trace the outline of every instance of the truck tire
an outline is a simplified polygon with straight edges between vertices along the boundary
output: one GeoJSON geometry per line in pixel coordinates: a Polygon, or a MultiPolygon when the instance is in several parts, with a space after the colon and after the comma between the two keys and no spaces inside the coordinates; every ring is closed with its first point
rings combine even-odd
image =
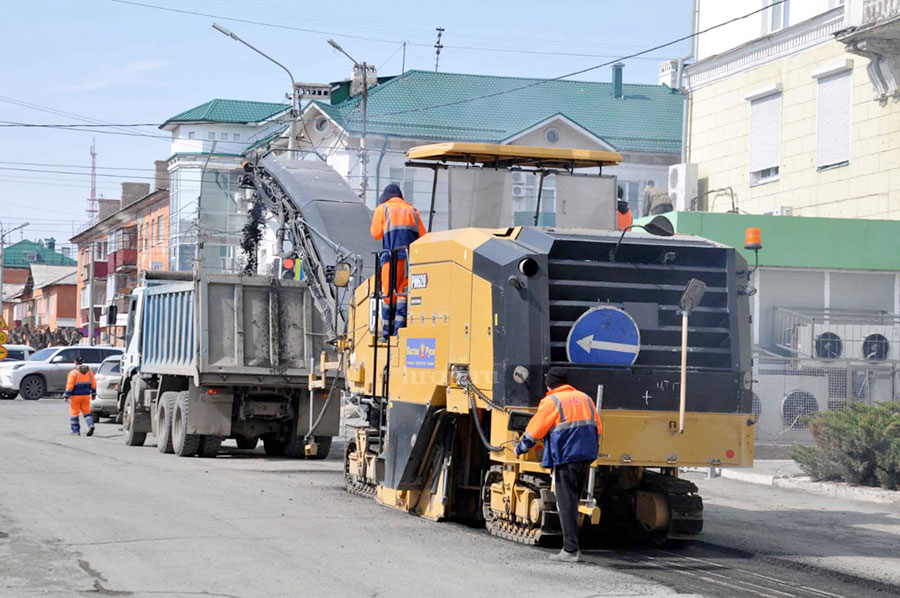
{"type": "Polygon", "coordinates": [[[235,437],[236,443],[238,448],[244,450],[251,450],[255,449],[258,443],[258,438],[235,437]]]}
{"type": "Polygon", "coordinates": [[[39,375],[30,375],[21,380],[19,394],[26,400],[37,400],[44,396],[46,392],[46,383],[43,377],[39,375]]]}
{"type": "Polygon", "coordinates": [[[136,411],[135,398],[130,392],[126,398],[123,413],[123,425],[125,444],[129,446],[143,446],[146,438],[146,432],[136,432],[136,411]]]}
{"type": "Polygon", "coordinates": [[[306,457],[313,460],[322,460],[327,458],[330,452],[333,438],[329,436],[315,436],[315,441],[318,446],[317,454],[306,457]]]}
{"type": "Polygon", "coordinates": [[[170,454],[174,452],[172,440],[172,416],[177,393],[171,392],[165,392],[160,399],[157,408],[157,447],[160,453],[170,454]]]}
{"type": "Polygon", "coordinates": [[[172,445],[175,454],[180,457],[191,457],[197,454],[201,440],[201,435],[187,433],[189,418],[189,392],[179,392],[174,407],[172,423],[172,445]]]}
{"type": "Polygon", "coordinates": [[[0,400],[13,400],[16,398],[17,394],[15,391],[11,392],[0,391],[0,400]]]}
{"type": "Polygon", "coordinates": [[[268,456],[272,456],[276,457],[285,455],[285,442],[272,435],[263,438],[264,448],[265,454],[268,456]]]}
{"type": "Polygon", "coordinates": [[[197,455],[202,458],[215,458],[219,452],[223,438],[220,436],[201,435],[197,453],[197,455]]]}
{"type": "Polygon", "coordinates": [[[304,437],[299,435],[292,435],[284,445],[284,456],[293,459],[302,459],[306,458],[304,437]]]}

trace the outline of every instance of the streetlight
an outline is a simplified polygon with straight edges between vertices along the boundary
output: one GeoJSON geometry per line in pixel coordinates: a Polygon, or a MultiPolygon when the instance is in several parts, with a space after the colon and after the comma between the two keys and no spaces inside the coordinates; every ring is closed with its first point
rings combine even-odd
{"type": "Polygon", "coordinates": [[[290,79],[291,98],[291,104],[289,130],[288,150],[295,150],[295,137],[296,133],[295,124],[298,115],[297,106],[297,89],[295,85],[295,80],[288,68],[282,64],[230,31],[214,22],[211,26],[221,33],[241,43],[262,56],[282,69],[287,73],[290,79]]]}
{"type": "Polygon", "coordinates": [[[2,316],[3,279],[3,255],[6,236],[29,225],[29,223],[25,222],[7,231],[3,231],[2,223],[0,223],[0,316],[2,316]]]}
{"type": "Polygon", "coordinates": [[[367,92],[368,87],[367,82],[367,64],[358,62],[354,59],[334,40],[329,38],[327,41],[330,46],[346,56],[354,65],[362,69],[362,135],[360,143],[360,159],[362,166],[362,179],[360,187],[360,195],[364,202],[366,198],[367,182],[367,92]]]}

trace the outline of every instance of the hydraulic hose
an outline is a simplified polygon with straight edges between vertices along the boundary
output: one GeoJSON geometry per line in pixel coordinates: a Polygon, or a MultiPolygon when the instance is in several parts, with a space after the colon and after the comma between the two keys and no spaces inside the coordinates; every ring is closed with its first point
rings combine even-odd
{"type": "Polygon", "coordinates": [[[471,392],[467,385],[467,393],[469,400],[469,407],[473,417],[475,427],[477,431],[482,443],[489,452],[502,452],[502,447],[491,445],[481,425],[477,412],[474,393],[471,392]]]}

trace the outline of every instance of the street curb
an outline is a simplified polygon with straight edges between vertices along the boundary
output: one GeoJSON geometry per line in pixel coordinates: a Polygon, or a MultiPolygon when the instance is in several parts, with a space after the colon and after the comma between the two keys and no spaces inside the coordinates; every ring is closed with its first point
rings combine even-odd
{"type": "Polygon", "coordinates": [[[841,482],[816,482],[805,476],[796,476],[792,477],[773,475],[744,470],[722,468],[721,477],[744,482],[802,491],[814,494],[851,500],[900,505],[900,492],[868,487],[855,486],[841,482]]]}

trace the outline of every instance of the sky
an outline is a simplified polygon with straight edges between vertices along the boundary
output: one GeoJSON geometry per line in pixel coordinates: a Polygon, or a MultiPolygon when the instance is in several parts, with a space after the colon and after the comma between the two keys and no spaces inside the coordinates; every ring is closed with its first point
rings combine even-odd
{"type": "MultiPolygon", "coordinates": [[[[663,44],[690,33],[691,0],[558,0],[552,3],[529,0],[460,0],[450,3],[418,0],[314,2],[287,0],[33,0],[4,6],[5,27],[0,46],[4,60],[0,85],[0,123],[73,124],[89,121],[120,124],[160,123],[182,111],[215,98],[281,102],[288,90],[287,74],[255,53],[211,28],[216,21],[287,66],[299,82],[331,82],[349,77],[351,63],[325,43],[332,36],[356,60],[376,64],[379,75],[399,74],[403,67],[402,41],[407,41],[405,69],[434,70],[436,27],[444,27],[439,71],[531,77],[556,77],[663,44]],[[203,16],[154,7],[214,15],[203,16]]],[[[11,241],[52,237],[64,243],[88,220],[85,210],[90,192],[90,145],[96,139],[98,195],[118,199],[121,181],[149,182],[154,160],[169,158],[169,138],[155,127],[117,129],[99,128],[89,132],[45,128],[0,126],[0,223],[6,230],[28,220],[29,227],[10,236],[11,241]]],[[[657,83],[658,62],[688,53],[687,41],[626,61],[625,83],[657,83]]],[[[611,68],[604,66],[574,79],[609,82],[611,68]]]]}

